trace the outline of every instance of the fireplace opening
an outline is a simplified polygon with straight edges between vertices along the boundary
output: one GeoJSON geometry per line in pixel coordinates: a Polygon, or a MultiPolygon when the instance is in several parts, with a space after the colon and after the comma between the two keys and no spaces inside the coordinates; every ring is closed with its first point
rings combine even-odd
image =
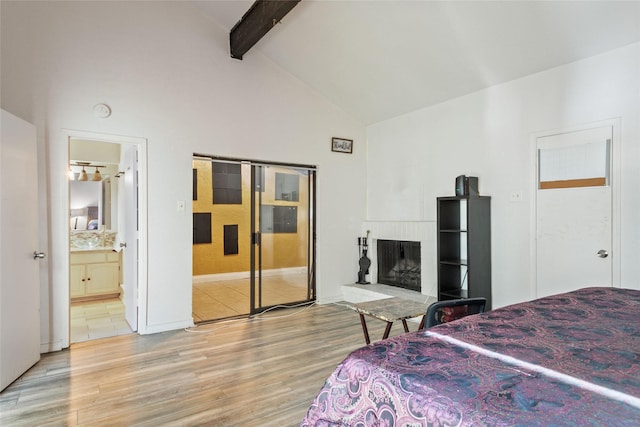
{"type": "Polygon", "coordinates": [[[378,272],[377,283],[389,285],[421,292],[421,265],[420,242],[391,240],[383,240],[377,239],[377,270],[378,272]]]}

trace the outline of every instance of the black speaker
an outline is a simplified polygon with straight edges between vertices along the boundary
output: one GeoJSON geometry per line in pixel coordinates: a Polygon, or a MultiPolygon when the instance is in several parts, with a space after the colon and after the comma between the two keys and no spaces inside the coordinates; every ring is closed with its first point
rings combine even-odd
{"type": "Polygon", "coordinates": [[[459,175],[461,176],[456,177],[455,192],[456,196],[479,196],[478,185],[478,177],[468,177],[464,175],[459,175]]]}

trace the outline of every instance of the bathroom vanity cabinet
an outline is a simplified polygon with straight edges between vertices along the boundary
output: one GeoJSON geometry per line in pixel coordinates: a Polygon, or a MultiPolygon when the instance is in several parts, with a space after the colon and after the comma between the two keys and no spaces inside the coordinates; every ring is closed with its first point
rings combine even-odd
{"type": "Polygon", "coordinates": [[[118,297],[120,290],[119,284],[120,280],[120,254],[111,250],[88,250],[86,251],[78,251],[70,253],[70,286],[72,299],[94,299],[106,297],[118,297]]]}

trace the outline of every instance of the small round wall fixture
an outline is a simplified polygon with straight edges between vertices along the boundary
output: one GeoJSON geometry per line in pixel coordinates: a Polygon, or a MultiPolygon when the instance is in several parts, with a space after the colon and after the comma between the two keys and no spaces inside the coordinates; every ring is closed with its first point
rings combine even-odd
{"type": "Polygon", "coordinates": [[[110,116],[111,114],[111,109],[107,104],[101,103],[100,104],[96,104],[93,108],[94,115],[99,118],[106,118],[110,116]]]}

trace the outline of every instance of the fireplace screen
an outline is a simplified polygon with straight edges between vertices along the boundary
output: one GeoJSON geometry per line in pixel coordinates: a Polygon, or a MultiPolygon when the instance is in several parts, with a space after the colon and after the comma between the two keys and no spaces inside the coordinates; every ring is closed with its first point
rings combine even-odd
{"type": "Polygon", "coordinates": [[[377,283],[390,285],[421,292],[421,267],[420,242],[389,240],[377,240],[377,266],[378,272],[377,283]]]}

